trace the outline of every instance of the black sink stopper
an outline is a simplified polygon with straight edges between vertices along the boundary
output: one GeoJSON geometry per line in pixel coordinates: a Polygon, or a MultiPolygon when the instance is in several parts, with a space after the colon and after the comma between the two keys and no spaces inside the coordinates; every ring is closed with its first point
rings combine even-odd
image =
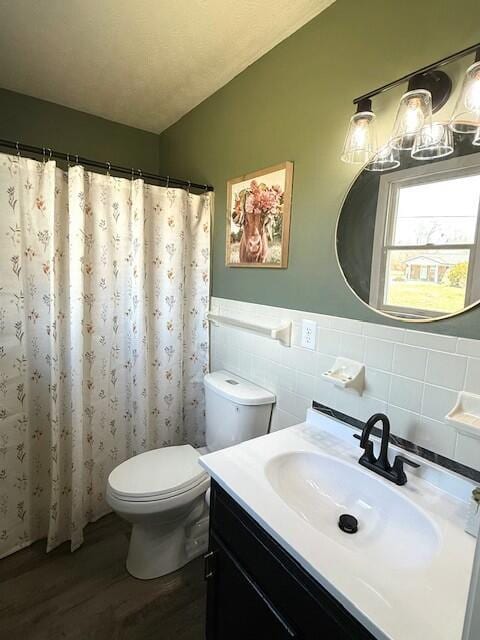
{"type": "Polygon", "coordinates": [[[353,515],[347,514],[342,514],[339,518],[338,525],[340,529],[344,532],[350,534],[355,534],[358,530],[358,520],[353,515]]]}

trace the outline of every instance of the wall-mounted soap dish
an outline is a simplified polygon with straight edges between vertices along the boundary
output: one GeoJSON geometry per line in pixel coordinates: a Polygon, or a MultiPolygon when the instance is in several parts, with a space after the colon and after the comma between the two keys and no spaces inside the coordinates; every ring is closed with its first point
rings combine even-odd
{"type": "Polygon", "coordinates": [[[465,392],[460,392],[458,395],[456,405],[446,416],[446,420],[453,425],[459,431],[469,435],[473,435],[480,438],[480,396],[465,392]]]}
{"type": "Polygon", "coordinates": [[[346,389],[351,389],[362,395],[364,389],[365,379],[365,368],[363,364],[343,357],[339,357],[335,361],[334,365],[327,371],[322,374],[322,377],[336,386],[346,389]]]}

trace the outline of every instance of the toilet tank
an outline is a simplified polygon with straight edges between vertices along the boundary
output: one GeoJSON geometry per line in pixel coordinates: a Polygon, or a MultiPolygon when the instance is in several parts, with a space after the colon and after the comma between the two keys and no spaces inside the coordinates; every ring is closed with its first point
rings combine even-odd
{"type": "Polygon", "coordinates": [[[208,451],[214,451],[225,448],[267,433],[271,416],[272,406],[275,401],[275,395],[249,381],[223,370],[207,374],[204,379],[206,408],[206,443],[208,451]]]}

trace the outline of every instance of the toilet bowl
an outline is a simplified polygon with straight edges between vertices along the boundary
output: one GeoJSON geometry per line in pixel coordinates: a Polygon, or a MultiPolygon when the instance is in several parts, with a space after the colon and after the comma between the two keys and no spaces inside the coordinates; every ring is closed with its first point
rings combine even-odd
{"type": "MultiPolygon", "coordinates": [[[[206,509],[204,497],[209,485],[209,477],[198,464],[199,452],[189,445],[158,449],[141,454],[126,461],[113,470],[109,478],[107,490],[107,501],[115,512],[133,525],[126,565],[130,574],[137,578],[148,579],[169,573],[185,565],[192,558],[187,545],[188,528],[199,520],[206,509]]],[[[204,550],[199,547],[199,554],[204,550]]]]}
{"type": "Polygon", "coordinates": [[[210,484],[208,475],[198,463],[200,455],[267,433],[274,397],[272,393],[226,371],[221,371],[205,375],[206,415],[206,448],[198,450],[189,445],[172,446],[145,452],[127,460],[115,468],[109,476],[106,495],[107,502],[118,515],[133,524],[126,566],[130,574],[141,579],[151,579],[173,572],[206,551],[208,543],[208,508],[206,493],[210,484]]]}

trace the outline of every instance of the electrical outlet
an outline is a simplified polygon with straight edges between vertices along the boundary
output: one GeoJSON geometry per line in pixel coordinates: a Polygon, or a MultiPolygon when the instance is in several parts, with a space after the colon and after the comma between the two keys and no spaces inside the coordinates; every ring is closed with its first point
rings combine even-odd
{"type": "Polygon", "coordinates": [[[301,327],[302,327],[301,336],[301,346],[308,349],[314,350],[316,345],[316,322],[314,321],[303,319],[301,327]]]}

